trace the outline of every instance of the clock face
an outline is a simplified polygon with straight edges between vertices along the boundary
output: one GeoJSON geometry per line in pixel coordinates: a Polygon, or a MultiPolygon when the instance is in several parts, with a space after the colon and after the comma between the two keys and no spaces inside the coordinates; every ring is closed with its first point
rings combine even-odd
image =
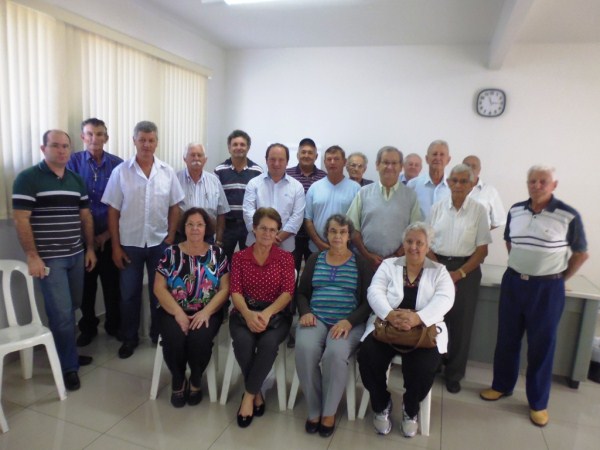
{"type": "Polygon", "coordinates": [[[477,97],[476,109],[478,114],[484,117],[496,117],[501,115],[504,111],[506,103],[506,96],[503,90],[497,89],[485,89],[480,91],[477,97]]]}

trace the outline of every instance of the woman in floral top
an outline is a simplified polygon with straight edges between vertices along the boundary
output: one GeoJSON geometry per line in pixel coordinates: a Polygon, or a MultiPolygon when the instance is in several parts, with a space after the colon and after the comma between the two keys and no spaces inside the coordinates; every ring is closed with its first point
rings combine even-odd
{"type": "Polygon", "coordinates": [[[162,338],[164,359],[172,374],[172,391],[171,402],[174,407],[183,407],[186,403],[194,406],[202,400],[202,392],[200,387],[201,377],[211,358],[213,341],[222,323],[224,314],[223,307],[228,298],[229,278],[227,258],[220,247],[210,245],[204,241],[205,236],[212,236],[214,232],[212,223],[206,211],[200,208],[192,208],[183,213],[181,234],[186,236],[186,240],[177,245],[169,246],[158,264],[154,287],[154,292],[159,301],[159,328],[162,338]],[[189,381],[185,378],[186,366],[189,365],[191,373],[189,381]]]}

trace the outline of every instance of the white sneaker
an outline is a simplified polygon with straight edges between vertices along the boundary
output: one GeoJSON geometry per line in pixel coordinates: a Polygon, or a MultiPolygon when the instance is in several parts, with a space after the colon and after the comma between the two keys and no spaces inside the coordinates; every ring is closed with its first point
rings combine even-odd
{"type": "Polygon", "coordinates": [[[413,417],[409,417],[403,407],[403,417],[401,425],[402,432],[405,437],[410,438],[414,437],[417,433],[418,429],[418,414],[413,417]]]}
{"type": "Polygon", "coordinates": [[[385,435],[389,434],[392,428],[391,414],[392,408],[392,403],[391,397],[385,409],[381,412],[374,414],[373,423],[375,429],[378,434],[385,435]]]}

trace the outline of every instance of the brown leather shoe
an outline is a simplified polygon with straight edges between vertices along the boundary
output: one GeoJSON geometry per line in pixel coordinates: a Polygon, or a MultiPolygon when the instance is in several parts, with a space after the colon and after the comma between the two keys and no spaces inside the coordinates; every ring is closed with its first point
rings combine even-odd
{"type": "Polygon", "coordinates": [[[530,419],[533,424],[539,427],[544,427],[548,424],[549,420],[549,416],[546,408],[543,410],[536,411],[534,410],[530,410],[530,419]]]}
{"type": "Polygon", "coordinates": [[[496,401],[503,397],[508,397],[512,395],[512,392],[509,392],[505,393],[497,391],[491,388],[489,388],[480,392],[480,398],[486,401],[496,401]]]}

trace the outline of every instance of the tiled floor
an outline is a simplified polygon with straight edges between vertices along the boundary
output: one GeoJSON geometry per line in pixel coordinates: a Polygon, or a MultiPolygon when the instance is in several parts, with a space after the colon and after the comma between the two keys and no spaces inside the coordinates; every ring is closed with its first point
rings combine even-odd
{"type": "MultiPolygon", "coordinates": [[[[209,402],[206,386],[204,399],[200,405],[176,410],[170,406],[169,373],[163,366],[158,399],[152,402],[148,397],[155,349],[147,342],[142,344],[129,360],[120,360],[116,355],[120,343],[101,334],[83,353],[94,356],[94,364],[81,369],[82,389],[69,394],[65,401],[59,402],[44,351],[36,351],[33,379],[26,381],[21,378],[19,364],[13,361],[5,366],[2,390],[2,404],[11,430],[0,437],[0,449],[107,449],[111,450],[153,448],[180,449],[326,449],[381,449],[400,448],[513,450],[528,449],[600,449],[600,385],[590,381],[581,383],[579,390],[572,390],[559,380],[554,384],[549,408],[551,421],[545,429],[535,428],[529,421],[523,379],[519,383],[514,396],[495,403],[487,403],[479,400],[477,393],[491,382],[490,366],[470,365],[461,392],[455,396],[446,392],[441,379],[436,380],[432,403],[431,436],[403,439],[396,423],[391,434],[385,437],[374,435],[369,413],[365,420],[348,421],[343,399],[335,434],[329,439],[304,433],[305,403],[300,392],[294,411],[279,412],[275,387],[267,397],[267,411],[264,417],[255,419],[248,429],[238,429],[235,418],[242,387],[239,378],[233,386],[226,406],[209,402]]],[[[393,417],[399,419],[401,384],[398,368],[391,375],[391,386],[396,407],[393,417]]],[[[220,335],[219,386],[226,357],[226,332],[220,335]]],[[[293,375],[293,352],[288,351],[288,389],[293,375]]]]}

